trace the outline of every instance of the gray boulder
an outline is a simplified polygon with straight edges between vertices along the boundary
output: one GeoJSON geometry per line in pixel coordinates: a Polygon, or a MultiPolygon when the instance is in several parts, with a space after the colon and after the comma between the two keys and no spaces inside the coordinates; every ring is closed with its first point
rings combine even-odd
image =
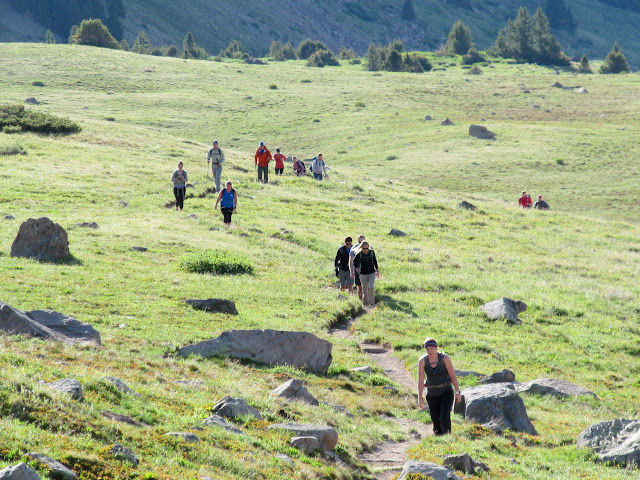
{"type": "Polygon", "coordinates": [[[464,454],[452,455],[446,457],[443,461],[443,466],[450,467],[455,470],[462,471],[468,474],[474,474],[478,470],[485,471],[489,471],[489,469],[484,463],[475,461],[467,454],[465,452],[464,454]]]}
{"type": "Polygon", "coordinates": [[[44,385],[48,388],[60,393],[66,394],[70,395],[73,400],[82,400],[83,396],[82,385],[78,380],[72,379],[63,379],[58,381],[47,383],[44,385]]]}
{"type": "Polygon", "coordinates": [[[90,344],[101,345],[100,333],[87,323],[80,322],[73,318],[54,311],[46,310],[37,310],[25,312],[16,309],[0,301],[0,330],[13,334],[24,334],[54,341],[59,341],[68,344],[90,344]]]}
{"type": "Polygon", "coordinates": [[[141,395],[131,389],[121,380],[114,377],[106,376],[101,379],[113,384],[118,391],[122,393],[131,395],[137,397],[141,395]]]}
{"type": "Polygon", "coordinates": [[[319,445],[319,441],[317,437],[311,436],[301,436],[299,437],[293,437],[290,442],[291,446],[307,453],[313,453],[318,449],[319,445]]]}
{"type": "Polygon", "coordinates": [[[306,403],[311,405],[318,406],[319,404],[318,400],[311,395],[304,385],[303,381],[296,379],[291,379],[270,392],[270,395],[306,403]]]}
{"type": "Polygon", "coordinates": [[[229,423],[222,417],[219,415],[215,414],[203,420],[204,426],[217,426],[223,428],[231,433],[237,434],[244,435],[244,432],[233,425],[229,423]]]}
{"type": "Polygon", "coordinates": [[[33,452],[26,455],[52,472],[51,473],[51,477],[66,480],[74,480],[78,478],[78,475],[73,471],[61,463],[45,455],[33,452]]]}
{"type": "Polygon", "coordinates": [[[455,474],[451,469],[434,463],[415,461],[407,461],[400,475],[396,480],[406,480],[412,474],[420,474],[435,480],[462,480],[462,478],[455,474]]]}
{"type": "Polygon", "coordinates": [[[224,417],[235,419],[241,416],[252,416],[260,420],[263,418],[255,407],[249,405],[243,398],[237,398],[228,396],[224,396],[213,408],[211,413],[224,417]]]}
{"type": "Polygon", "coordinates": [[[148,249],[145,247],[138,246],[134,246],[130,248],[130,250],[135,251],[146,252],[148,249]]]}
{"type": "Polygon", "coordinates": [[[331,349],[333,344],[310,333],[272,330],[233,330],[224,332],[217,338],[180,348],[177,354],[183,357],[191,355],[197,355],[205,357],[224,356],[247,359],[259,363],[282,366],[286,365],[298,368],[302,368],[322,375],[326,374],[332,361],[331,349]]]}
{"type": "Polygon", "coordinates": [[[222,299],[208,299],[202,300],[194,299],[184,300],[189,305],[196,309],[202,310],[213,313],[221,313],[233,315],[238,315],[234,302],[222,299]]]}
{"type": "Polygon", "coordinates": [[[25,103],[35,105],[37,105],[41,103],[34,97],[29,97],[25,99],[25,103]]]}
{"type": "Polygon", "coordinates": [[[499,372],[496,372],[488,376],[481,378],[478,383],[483,384],[502,383],[515,382],[515,374],[511,371],[506,369],[499,372]]]}
{"type": "Polygon", "coordinates": [[[312,436],[317,438],[319,442],[319,447],[323,452],[333,450],[338,442],[338,434],[336,430],[330,427],[326,426],[308,424],[288,423],[281,424],[275,424],[267,428],[272,429],[284,430],[291,433],[296,437],[301,437],[312,436]]]}
{"type": "Polygon", "coordinates": [[[26,462],[22,462],[14,466],[8,466],[0,471],[0,480],[42,480],[39,476],[36,471],[27,466],[26,462]]]}
{"type": "Polygon", "coordinates": [[[82,222],[75,225],[78,227],[87,228],[98,229],[99,227],[97,223],[95,222],[82,222]]]}
{"type": "Polygon", "coordinates": [[[473,376],[477,378],[483,377],[485,376],[484,374],[472,371],[459,370],[455,370],[455,376],[459,378],[463,378],[469,376],[473,376]]]}
{"type": "Polygon", "coordinates": [[[487,303],[480,307],[481,310],[485,312],[490,320],[504,319],[509,323],[516,324],[520,324],[523,322],[518,318],[518,314],[526,311],[527,305],[523,302],[519,300],[515,301],[505,297],[501,297],[500,299],[487,303]]]}
{"type": "Polygon", "coordinates": [[[474,211],[476,210],[476,206],[466,201],[463,201],[458,204],[458,208],[474,211]]]}
{"type": "Polygon", "coordinates": [[[190,432],[169,432],[164,434],[166,436],[172,437],[176,438],[180,438],[186,442],[192,443],[196,443],[200,442],[199,438],[194,434],[190,432]]]}
{"type": "Polygon", "coordinates": [[[536,379],[525,383],[517,384],[515,386],[516,391],[520,393],[532,393],[542,395],[553,395],[562,397],[575,396],[592,396],[595,400],[598,397],[592,392],[583,387],[564,380],[554,379],[536,379]]]}
{"type": "Polygon", "coordinates": [[[462,391],[463,401],[454,405],[454,412],[460,414],[468,420],[476,423],[483,424],[494,421],[509,429],[537,435],[537,431],[529,419],[524,403],[512,384],[498,383],[469,388],[462,391]]]}
{"type": "Polygon", "coordinates": [[[11,215],[5,215],[4,218],[4,220],[15,220],[15,217],[11,215]]]}
{"type": "Polygon", "coordinates": [[[604,462],[610,462],[621,465],[638,468],[640,467],[640,420],[634,420],[617,419],[603,422],[592,425],[580,433],[576,443],[578,448],[591,448],[597,456],[599,461],[604,462]]]}
{"type": "Polygon", "coordinates": [[[361,366],[363,367],[358,367],[350,368],[349,371],[358,373],[362,373],[368,375],[373,374],[373,371],[370,366],[361,366]]]}
{"type": "Polygon", "coordinates": [[[109,450],[109,454],[117,459],[122,460],[129,462],[134,465],[139,465],[139,459],[130,449],[125,447],[120,444],[116,444],[109,450]]]}
{"type": "Polygon", "coordinates": [[[395,236],[404,237],[407,235],[406,233],[400,230],[396,229],[391,229],[389,235],[395,236]]]}
{"type": "Polygon", "coordinates": [[[441,125],[444,126],[450,126],[455,124],[449,119],[447,117],[445,120],[441,122],[441,125]]]}
{"type": "Polygon", "coordinates": [[[484,126],[472,124],[469,128],[469,135],[476,138],[485,139],[495,139],[495,134],[489,130],[484,126]]]}
{"type": "Polygon", "coordinates": [[[43,261],[55,261],[63,259],[69,256],[69,245],[66,231],[60,225],[53,222],[45,216],[36,220],[31,218],[21,224],[17,235],[12,244],[10,255],[14,257],[34,258],[43,261]]]}

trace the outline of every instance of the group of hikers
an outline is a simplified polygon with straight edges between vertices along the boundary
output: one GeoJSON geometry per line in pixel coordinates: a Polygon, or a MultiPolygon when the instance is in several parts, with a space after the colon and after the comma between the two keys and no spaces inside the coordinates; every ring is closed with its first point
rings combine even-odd
{"type": "MultiPolygon", "coordinates": [[[[272,159],[275,163],[275,175],[282,175],[284,171],[284,163],[288,158],[280,152],[280,148],[276,148],[276,153],[272,157],[271,153],[262,140],[254,156],[254,162],[258,175],[258,182],[264,183],[268,183],[269,163],[272,159]]],[[[328,177],[326,170],[326,165],[324,161],[322,153],[318,153],[311,161],[310,169],[315,179],[322,180],[323,176],[328,177]]],[[[298,176],[303,176],[306,172],[306,164],[296,156],[292,156],[292,166],[294,173],[298,176]]]]}
{"type": "Polygon", "coordinates": [[[357,243],[353,246],[352,237],[346,237],[343,245],[341,245],[336,254],[334,262],[335,270],[341,291],[348,291],[352,295],[354,283],[357,288],[358,296],[362,302],[364,307],[373,307],[375,303],[374,285],[375,281],[380,275],[376,254],[364,235],[360,235],[357,243]]]}
{"type": "Polygon", "coordinates": [[[542,195],[538,195],[536,203],[534,205],[531,196],[526,193],[526,190],[523,190],[521,196],[518,200],[519,208],[532,208],[542,210],[549,210],[550,206],[544,199],[543,201],[542,195]]]}

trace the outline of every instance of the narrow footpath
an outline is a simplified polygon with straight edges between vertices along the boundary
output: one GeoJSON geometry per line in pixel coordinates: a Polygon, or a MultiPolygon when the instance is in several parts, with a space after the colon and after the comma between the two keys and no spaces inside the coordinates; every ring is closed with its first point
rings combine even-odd
{"type": "MultiPolygon", "coordinates": [[[[403,442],[386,442],[376,445],[372,452],[360,454],[357,458],[368,466],[374,473],[375,480],[389,480],[403,469],[406,459],[407,451],[426,436],[434,435],[431,426],[421,422],[403,418],[392,418],[390,419],[402,427],[408,439],[403,442]]],[[[392,355],[392,349],[369,343],[358,341],[360,347],[384,372],[387,377],[410,392],[416,392],[416,382],[405,368],[403,362],[392,355]]],[[[354,339],[351,333],[351,328],[361,316],[368,313],[373,309],[366,309],[354,317],[329,330],[330,334],[336,337],[354,339]]],[[[416,408],[417,398],[413,405],[407,405],[408,409],[416,408]]]]}

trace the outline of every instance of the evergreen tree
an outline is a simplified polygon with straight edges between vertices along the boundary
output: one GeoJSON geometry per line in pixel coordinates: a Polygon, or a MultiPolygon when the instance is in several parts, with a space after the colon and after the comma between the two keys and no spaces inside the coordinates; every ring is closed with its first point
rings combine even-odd
{"type": "Polygon", "coordinates": [[[118,38],[122,38],[124,33],[122,21],[125,15],[125,8],[122,0],[111,0],[108,4],[107,11],[107,24],[109,29],[112,33],[114,37],[118,38]]]}
{"type": "Polygon", "coordinates": [[[401,18],[407,21],[415,21],[417,17],[416,16],[413,0],[405,0],[401,12],[401,18]]]}
{"type": "Polygon", "coordinates": [[[351,48],[347,49],[343,44],[337,58],[344,59],[349,59],[358,58],[358,56],[356,52],[351,48]]]}
{"type": "Polygon", "coordinates": [[[45,37],[45,43],[48,44],[55,44],[57,43],[55,38],[53,34],[50,29],[47,29],[45,37]]]}
{"type": "Polygon", "coordinates": [[[380,62],[380,57],[379,48],[372,43],[369,47],[365,56],[367,62],[364,67],[369,71],[377,71],[381,69],[380,62]]]}
{"type": "Polygon", "coordinates": [[[323,42],[312,40],[308,38],[303,40],[302,40],[296,52],[297,58],[302,59],[307,59],[314,53],[319,50],[330,50],[323,42]]]}
{"type": "Polygon", "coordinates": [[[124,51],[129,51],[131,47],[130,46],[126,39],[123,38],[120,43],[120,49],[124,51]]]}
{"type": "Polygon", "coordinates": [[[401,53],[405,51],[405,47],[403,41],[400,39],[394,39],[388,44],[388,48],[391,49],[395,50],[401,53]]]}
{"type": "Polygon", "coordinates": [[[552,28],[560,30],[565,30],[571,32],[575,31],[576,25],[571,11],[564,0],[546,0],[544,10],[548,18],[552,28]]]}
{"type": "Polygon", "coordinates": [[[83,20],[79,26],[74,36],[73,43],[114,49],[119,49],[120,45],[110,33],[109,31],[102,21],[98,19],[93,19],[89,20],[83,20]]]}
{"type": "Polygon", "coordinates": [[[615,42],[611,50],[607,55],[603,63],[600,68],[600,73],[607,74],[615,74],[630,71],[626,58],[617,42],[615,42]]]}
{"type": "Polygon", "coordinates": [[[466,54],[474,45],[470,28],[461,21],[457,20],[449,32],[447,42],[445,46],[447,52],[451,55],[457,54],[462,55],[466,54]]]}
{"type": "Polygon", "coordinates": [[[546,65],[569,65],[569,59],[562,52],[562,47],[555,37],[551,32],[549,22],[542,9],[538,8],[533,18],[533,37],[534,49],[537,53],[537,57],[536,62],[546,65]]]}
{"type": "Polygon", "coordinates": [[[188,32],[183,41],[183,58],[188,59],[208,59],[208,53],[202,48],[197,45],[193,36],[191,32],[188,32]]]}
{"type": "Polygon", "coordinates": [[[384,69],[393,72],[398,72],[402,70],[403,62],[401,53],[396,50],[391,48],[387,48],[385,53],[385,62],[384,69]]]}
{"type": "Polygon", "coordinates": [[[245,50],[241,42],[237,40],[232,40],[226,50],[220,50],[220,56],[224,57],[240,59],[238,58],[250,58],[249,54],[245,50]]]}
{"type": "Polygon", "coordinates": [[[169,57],[179,57],[180,52],[179,51],[178,47],[175,45],[170,45],[163,51],[163,55],[169,57]]]}
{"type": "Polygon", "coordinates": [[[584,74],[592,74],[593,72],[590,65],[588,57],[585,55],[583,55],[580,61],[579,67],[578,68],[578,72],[584,74]]]}
{"type": "Polygon", "coordinates": [[[131,51],[135,53],[142,54],[150,55],[153,50],[153,46],[151,42],[145,32],[141,31],[135,40],[132,46],[131,51]]]}

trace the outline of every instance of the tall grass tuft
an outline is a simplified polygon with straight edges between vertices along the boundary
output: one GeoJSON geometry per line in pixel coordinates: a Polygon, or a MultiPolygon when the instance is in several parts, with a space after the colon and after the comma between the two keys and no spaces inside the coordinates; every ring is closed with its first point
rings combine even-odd
{"type": "Polygon", "coordinates": [[[249,259],[242,255],[235,253],[220,251],[203,251],[187,255],[183,257],[179,265],[180,269],[190,272],[203,274],[207,273],[219,275],[230,275],[251,274],[254,272],[254,268],[249,259]]]}

